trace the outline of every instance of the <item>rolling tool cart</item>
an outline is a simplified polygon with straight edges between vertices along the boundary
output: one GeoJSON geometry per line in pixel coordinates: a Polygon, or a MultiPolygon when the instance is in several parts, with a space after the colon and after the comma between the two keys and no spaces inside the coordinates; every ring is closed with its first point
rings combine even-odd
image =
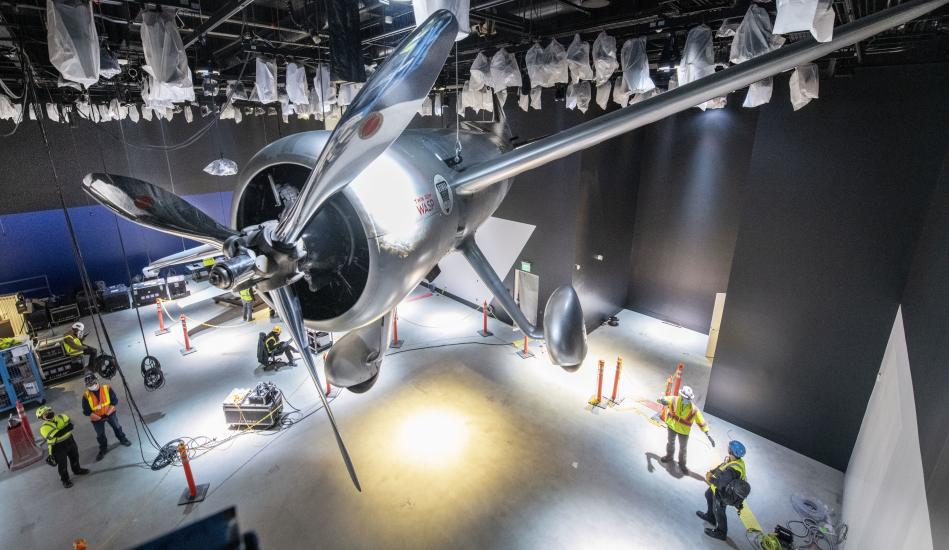
{"type": "Polygon", "coordinates": [[[32,402],[45,403],[45,390],[31,342],[27,341],[0,350],[0,405],[0,412],[15,408],[17,400],[25,405],[32,402]]]}

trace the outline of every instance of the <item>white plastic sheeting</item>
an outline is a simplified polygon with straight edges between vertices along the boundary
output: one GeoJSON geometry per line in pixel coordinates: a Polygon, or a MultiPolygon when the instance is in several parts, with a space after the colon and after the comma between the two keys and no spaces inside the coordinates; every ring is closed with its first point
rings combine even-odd
{"type": "Polygon", "coordinates": [[[328,66],[324,64],[318,64],[316,67],[316,73],[313,79],[314,88],[311,98],[311,104],[315,100],[315,105],[321,105],[324,113],[330,112],[333,106],[337,101],[336,89],[330,78],[330,71],[328,66]]]}
{"type": "Polygon", "coordinates": [[[582,41],[579,34],[575,34],[573,40],[567,49],[567,63],[570,74],[571,81],[575,83],[581,80],[593,80],[595,75],[590,63],[590,46],[588,42],[582,41]]]}
{"type": "Polygon", "coordinates": [[[577,107],[582,113],[586,113],[589,107],[592,98],[591,85],[590,81],[582,81],[574,85],[576,97],[577,107]]]}
{"type": "Polygon", "coordinates": [[[565,108],[568,110],[572,110],[577,108],[578,99],[577,96],[577,85],[573,83],[569,83],[566,89],[565,102],[565,108]]]}
{"type": "Polygon", "coordinates": [[[99,40],[93,18],[90,2],[83,0],[47,0],[47,34],[49,57],[51,62],[66,80],[76,82],[88,87],[99,80],[100,61],[99,40]]]}
{"type": "Polygon", "coordinates": [[[569,79],[568,74],[568,69],[566,60],[567,56],[565,49],[556,39],[552,39],[548,46],[544,49],[543,60],[543,68],[544,80],[540,85],[544,87],[551,87],[559,83],[567,83],[569,79]]]}
{"type": "Polygon", "coordinates": [[[421,116],[433,116],[433,106],[431,97],[426,96],[421,105],[417,113],[421,116]]]}
{"type": "Polygon", "coordinates": [[[606,109],[609,101],[613,85],[612,81],[608,80],[596,86],[596,102],[599,107],[604,110],[606,109]]]}
{"type": "Polygon", "coordinates": [[[602,31],[597,37],[594,42],[592,50],[592,56],[596,82],[601,83],[611,78],[613,74],[619,66],[617,59],[615,38],[608,35],[602,31]]]}
{"type": "Polygon", "coordinates": [[[522,87],[522,78],[519,66],[514,55],[502,47],[492,56],[490,64],[490,78],[489,85],[497,91],[510,87],[522,87]]]}
{"type": "Polygon", "coordinates": [[[730,18],[725,20],[724,20],[719,28],[716,32],[715,36],[719,38],[723,38],[735,36],[741,21],[736,18],[730,18]]]}
{"type": "Polygon", "coordinates": [[[9,120],[18,121],[22,113],[22,105],[13,103],[9,97],[1,93],[0,94],[0,120],[9,120]]]}
{"type": "Polygon", "coordinates": [[[495,92],[498,102],[498,104],[502,110],[507,99],[508,93],[506,88],[501,88],[495,92]]]}
{"type": "Polygon", "coordinates": [[[257,95],[257,100],[261,103],[266,104],[278,101],[277,67],[275,61],[267,60],[262,57],[256,57],[255,91],[257,95]]]}
{"type": "Polygon", "coordinates": [[[139,121],[140,117],[138,108],[134,104],[130,104],[128,107],[128,117],[133,123],[137,123],[139,121]]]}
{"type": "Polygon", "coordinates": [[[364,85],[364,83],[358,83],[346,82],[341,84],[337,93],[337,104],[341,106],[346,106],[350,105],[364,85]]]}
{"type": "Polygon", "coordinates": [[[620,77],[615,79],[612,92],[613,101],[622,107],[628,106],[631,94],[628,88],[624,78],[620,77]]]}
{"type": "Polygon", "coordinates": [[[185,119],[187,123],[192,123],[194,118],[193,108],[189,105],[182,106],[182,111],[185,119]]]}
{"type": "MultiPolygon", "coordinates": [[[[679,86],[687,84],[714,73],[714,56],[711,29],[705,25],[699,25],[688,32],[680,63],[677,70],[677,82],[679,86]]],[[[710,102],[705,102],[696,106],[703,110],[710,107],[710,102]]]]}
{"type": "Polygon", "coordinates": [[[469,86],[471,91],[480,91],[483,87],[489,83],[490,77],[491,64],[487,57],[480,51],[470,67],[469,86]]]}
{"type": "Polygon", "coordinates": [[[433,112],[434,116],[439,116],[440,118],[443,114],[443,97],[441,93],[437,93],[434,97],[433,108],[433,112]]]}
{"type": "Polygon", "coordinates": [[[538,87],[531,88],[529,95],[530,97],[530,107],[537,110],[541,110],[542,88],[538,87]]]}
{"type": "Polygon", "coordinates": [[[175,21],[176,10],[162,7],[160,11],[143,11],[142,16],[141,36],[146,64],[142,67],[149,75],[147,91],[143,88],[142,97],[147,105],[153,105],[159,108],[167,108],[176,103],[186,101],[195,101],[192,77],[183,43],[175,21]]]}
{"type": "Polygon", "coordinates": [[[789,80],[790,92],[790,98],[794,111],[799,110],[809,103],[813,99],[819,98],[819,78],[818,65],[810,63],[798,67],[794,70],[789,80]]]}
{"type": "Polygon", "coordinates": [[[288,97],[290,102],[296,105],[309,105],[309,93],[305,67],[292,62],[289,62],[286,68],[286,80],[285,85],[288,97]]]}
{"type": "Polygon", "coordinates": [[[218,176],[230,176],[238,174],[238,166],[235,161],[225,158],[220,158],[209,163],[203,170],[205,172],[211,175],[218,176]]]}
{"type": "Polygon", "coordinates": [[[469,22],[470,0],[412,0],[416,24],[420,24],[428,18],[431,14],[440,9],[445,9],[451,12],[455,16],[458,21],[459,29],[456,37],[456,41],[464,39],[470,32],[469,22]]]}
{"type": "Polygon", "coordinates": [[[749,86],[743,105],[746,108],[753,108],[768,103],[771,99],[773,87],[773,79],[770,77],[754,83],[749,86]]]}
{"type": "Polygon", "coordinates": [[[649,62],[646,50],[646,37],[627,40],[624,44],[621,51],[622,74],[628,89],[632,93],[642,93],[654,89],[655,85],[649,74],[649,62]]]}
{"type": "Polygon", "coordinates": [[[525,55],[525,63],[529,81],[531,88],[540,86],[544,79],[543,58],[544,50],[539,43],[535,42],[525,55]]]}
{"type": "Polygon", "coordinates": [[[752,3],[738,28],[731,45],[730,54],[730,61],[735,64],[744,62],[778,48],[784,41],[783,37],[775,37],[772,33],[772,24],[768,13],[762,6],[752,3]]]}
{"type": "Polygon", "coordinates": [[[774,34],[783,34],[800,31],[809,31],[818,42],[826,42],[832,40],[835,15],[831,0],[776,0],[777,12],[773,30],[774,34]]]}
{"type": "Polygon", "coordinates": [[[530,98],[531,97],[527,94],[520,93],[518,100],[518,106],[522,111],[527,112],[529,108],[530,98]]]}
{"type": "Polygon", "coordinates": [[[121,67],[113,54],[106,48],[100,48],[100,62],[99,75],[103,78],[110,79],[121,73],[121,67]]]}

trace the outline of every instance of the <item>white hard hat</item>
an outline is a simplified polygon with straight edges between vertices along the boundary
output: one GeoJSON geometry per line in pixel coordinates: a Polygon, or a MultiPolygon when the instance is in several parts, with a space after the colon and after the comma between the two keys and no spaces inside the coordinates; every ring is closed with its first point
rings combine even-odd
{"type": "Polygon", "coordinates": [[[680,395],[684,398],[688,400],[694,399],[694,392],[690,386],[683,386],[680,391],[680,395]]]}
{"type": "Polygon", "coordinates": [[[79,332],[83,332],[84,330],[84,324],[80,322],[78,322],[73,324],[71,328],[79,332]]]}

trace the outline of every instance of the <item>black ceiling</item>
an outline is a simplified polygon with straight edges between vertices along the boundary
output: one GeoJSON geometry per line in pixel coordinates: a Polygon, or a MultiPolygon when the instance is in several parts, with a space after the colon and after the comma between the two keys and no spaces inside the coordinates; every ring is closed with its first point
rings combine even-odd
{"type": "MultiPolygon", "coordinates": [[[[146,3],[129,0],[101,0],[93,5],[101,38],[119,58],[128,60],[121,75],[92,87],[89,93],[100,98],[120,95],[133,101],[140,87],[142,56],[140,32],[141,11],[159,4],[178,8],[180,31],[187,46],[192,71],[208,66],[221,72],[221,80],[236,79],[254,52],[276,55],[280,67],[289,58],[306,63],[327,61],[329,48],[325,0],[164,0],[146,3]]],[[[591,42],[603,29],[620,41],[629,37],[647,35],[651,60],[656,63],[671,35],[681,49],[688,29],[703,23],[715,29],[726,19],[742,17],[750,0],[511,0],[473,0],[470,15],[473,32],[457,47],[457,65],[460,81],[466,80],[470,61],[482,50],[490,54],[501,46],[518,54],[523,71],[523,54],[534,41],[557,37],[566,47],[576,32],[591,42]]],[[[821,61],[826,73],[845,74],[856,65],[884,65],[949,61],[949,10],[944,9],[853,47],[841,50],[821,61]]],[[[36,84],[49,90],[50,97],[57,94],[57,72],[48,61],[44,0],[1,0],[0,5],[0,76],[10,87],[22,86],[23,70],[16,50],[21,43],[33,66],[36,84]]],[[[397,0],[363,0],[359,5],[363,54],[366,65],[383,60],[390,49],[415,27],[411,3],[397,0]]],[[[839,24],[885,8],[897,0],[850,0],[833,2],[839,24]]],[[[456,58],[451,56],[440,80],[441,85],[455,84],[456,58]]],[[[725,62],[731,38],[717,38],[717,59],[725,62]]],[[[247,84],[253,81],[253,65],[249,65],[242,75],[247,84]]],[[[790,42],[806,37],[806,32],[787,36],[790,42]]],[[[774,2],[762,4],[774,14],[774,2]]],[[[217,100],[221,102],[225,88],[221,84],[217,100]]]]}

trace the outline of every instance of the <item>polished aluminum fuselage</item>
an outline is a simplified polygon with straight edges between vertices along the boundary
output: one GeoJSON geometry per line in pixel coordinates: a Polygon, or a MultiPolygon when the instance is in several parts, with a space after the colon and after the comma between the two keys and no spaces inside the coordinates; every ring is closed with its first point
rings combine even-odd
{"type": "MultiPolygon", "coordinates": [[[[510,148],[505,142],[492,134],[464,131],[458,135],[462,145],[462,162],[450,167],[444,160],[454,157],[456,135],[453,130],[406,130],[391,146],[341,192],[358,214],[369,243],[369,271],[365,288],[353,307],[332,319],[305,318],[306,325],[313,330],[345,331],[360,327],[378,319],[390,311],[412,291],[446,254],[452,251],[465,239],[473,235],[477,229],[499,206],[510,186],[510,180],[462,197],[452,193],[451,185],[457,174],[467,167],[496,157],[510,148]]],[[[312,168],[331,133],[326,131],[311,131],[292,135],[273,142],[256,154],[244,169],[233,199],[231,224],[236,224],[242,196],[249,183],[261,172],[276,165],[291,164],[312,168]]]]}

